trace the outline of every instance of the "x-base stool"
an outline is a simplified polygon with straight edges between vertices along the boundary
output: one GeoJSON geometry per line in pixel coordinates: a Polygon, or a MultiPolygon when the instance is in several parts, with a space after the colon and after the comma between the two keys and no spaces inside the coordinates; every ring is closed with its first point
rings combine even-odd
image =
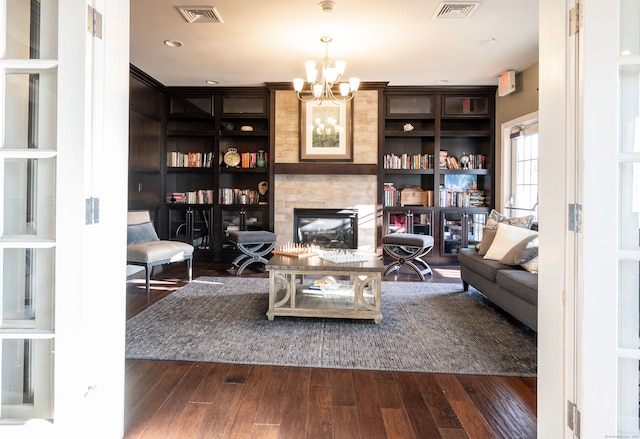
{"type": "Polygon", "coordinates": [[[397,233],[393,233],[382,237],[383,250],[394,260],[386,268],[384,274],[385,276],[394,271],[399,270],[401,266],[406,266],[415,272],[421,280],[425,280],[425,275],[433,273],[430,266],[421,258],[433,249],[434,241],[433,237],[428,235],[397,233]]]}
{"type": "Polygon", "coordinates": [[[238,268],[236,275],[240,275],[247,266],[256,263],[266,264],[269,261],[264,257],[274,249],[277,237],[274,233],[267,231],[231,231],[228,235],[228,240],[235,245],[241,253],[233,262],[233,266],[238,268]]]}

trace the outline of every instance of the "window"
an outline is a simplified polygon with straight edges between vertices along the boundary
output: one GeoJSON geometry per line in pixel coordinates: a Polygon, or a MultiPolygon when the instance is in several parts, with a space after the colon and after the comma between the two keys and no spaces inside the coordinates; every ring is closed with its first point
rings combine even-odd
{"type": "Polygon", "coordinates": [[[511,210],[512,216],[523,216],[533,214],[537,222],[538,204],[538,159],[539,155],[538,144],[538,125],[537,121],[514,126],[510,130],[510,155],[511,159],[510,194],[508,201],[505,207],[511,210]]]}

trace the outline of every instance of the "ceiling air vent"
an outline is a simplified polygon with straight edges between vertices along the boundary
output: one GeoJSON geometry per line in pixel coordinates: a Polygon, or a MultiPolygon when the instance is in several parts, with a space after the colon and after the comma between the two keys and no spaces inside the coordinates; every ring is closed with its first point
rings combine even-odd
{"type": "Polygon", "coordinates": [[[470,17],[480,4],[480,1],[449,1],[440,3],[432,18],[439,19],[466,19],[470,17]]]}
{"type": "Polygon", "coordinates": [[[223,23],[223,20],[213,6],[195,6],[191,7],[185,6],[176,7],[188,23],[223,23]]]}

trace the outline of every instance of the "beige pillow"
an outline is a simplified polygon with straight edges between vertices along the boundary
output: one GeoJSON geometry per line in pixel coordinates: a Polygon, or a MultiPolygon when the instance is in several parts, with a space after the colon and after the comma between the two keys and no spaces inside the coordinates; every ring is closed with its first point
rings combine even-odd
{"type": "Polygon", "coordinates": [[[511,218],[504,215],[498,212],[494,209],[492,209],[488,217],[486,222],[485,227],[492,229],[497,229],[499,223],[505,223],[514,226],[521,227],[529,229],[532,227],[533,223],[534,216],[532,215],[521,217],[515,218],[511,218]]]}
{"type": "Polygon", "coordinates": [[[524,239],[537,234],[537,232],[524,228],[510,225],[503,223],[499,223],[494,240],[483,259],[487,259],[499,261],[505,256],[510,249],[524,239]]]}
{"type": "Polygon", "coordinates": [[[538,256],[536,256],[536,257],[525,263],[520,266],[530,273],[538,273],[538,256]]]}
{"type": "Polygon", "coordinates": [[[490,229],[485,227],[483,230],[483,236],[481,241],[476,247],[480,256],[484,256],[487,252],[491,245],[495,237],[496,229],[490,229]]]}
{"type": "Polygon", "coordinates": [[[520,265],[529,261],[538,255],[538,236],[536,234],[522,240],[514,246],[504,255],[500,261],[500,263],[507,265],[520,265]]]}

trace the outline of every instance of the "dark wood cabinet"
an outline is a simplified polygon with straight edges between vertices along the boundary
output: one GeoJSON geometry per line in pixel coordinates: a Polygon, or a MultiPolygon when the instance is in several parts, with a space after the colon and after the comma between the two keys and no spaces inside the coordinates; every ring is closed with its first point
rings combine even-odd
{"type": "MultiPolygon", "coordinates": [[[[260,197],[259,186],[272,187],[270,139],[269,91],[265,88],[245,89],[166,88],[168,113],[166,117],[166,157],[164,171],[165,202],[169,205],[167,222],[173,223],[172,216],[182,203],[188,203],[195,217],[209,211],[207,236],[210,241],[199,255],[221,261],[233,260],[233,250],[226,240],[228,230],[269,230],[273,213],[268,201],[260,197]]],[[[169,225],[169,234],[174,232],[169,225]]]]}
{"type": "Polygon", "coordinates": [[[163,165],[162,146],[164,141],[163,122],[163,93],[159,84],[133,67],[130,78],[129,144],[128,201],[129,210],[148,210],[155,220],[157,206],[163,201],[162,194],[162,169],[163,165]]]}
{"type": "Polygon", "coordinates": [[[434,263],[453,262],[460,246],[474,246],[473,240],[467,240],[466,230],[477,225],[467,226],[465,219],[485,214],[493,207],[494,193],[493,179],[495,155],[495,87],[389,87],[385,90],[382,113],[380,150],[379,201],[383,206],[383,223],[382,234],[397,232],[431,234],[436,244],[427,258],[434,263]],[[457,220],[465,229],[458,234],[452,232],[451,216],[460,216],[457,220]],[[450,239],[451,235],[461,239],[450,239]]]}
{"type": "Polygon", "coordinates": [[[463,210],[457,209],[455,210],[442,210],[440,222],[441,228],[439,232],[440,240],[440,252],[442,257],[456,258],[460,248],[474,248],[482,239],[483,231],[488,215],[488,210],[484,209],[463,210]]]}
{"type": "Polygon", "coordinates": [[[169,239],[186,242],[194,246],[195,256],[197,257],[201,256],[208,257],[212,256],[212,245],[213,240],[212,233],[213,204],[208,205],[202,204],[167,204],[167,211],[169,239]]]}

